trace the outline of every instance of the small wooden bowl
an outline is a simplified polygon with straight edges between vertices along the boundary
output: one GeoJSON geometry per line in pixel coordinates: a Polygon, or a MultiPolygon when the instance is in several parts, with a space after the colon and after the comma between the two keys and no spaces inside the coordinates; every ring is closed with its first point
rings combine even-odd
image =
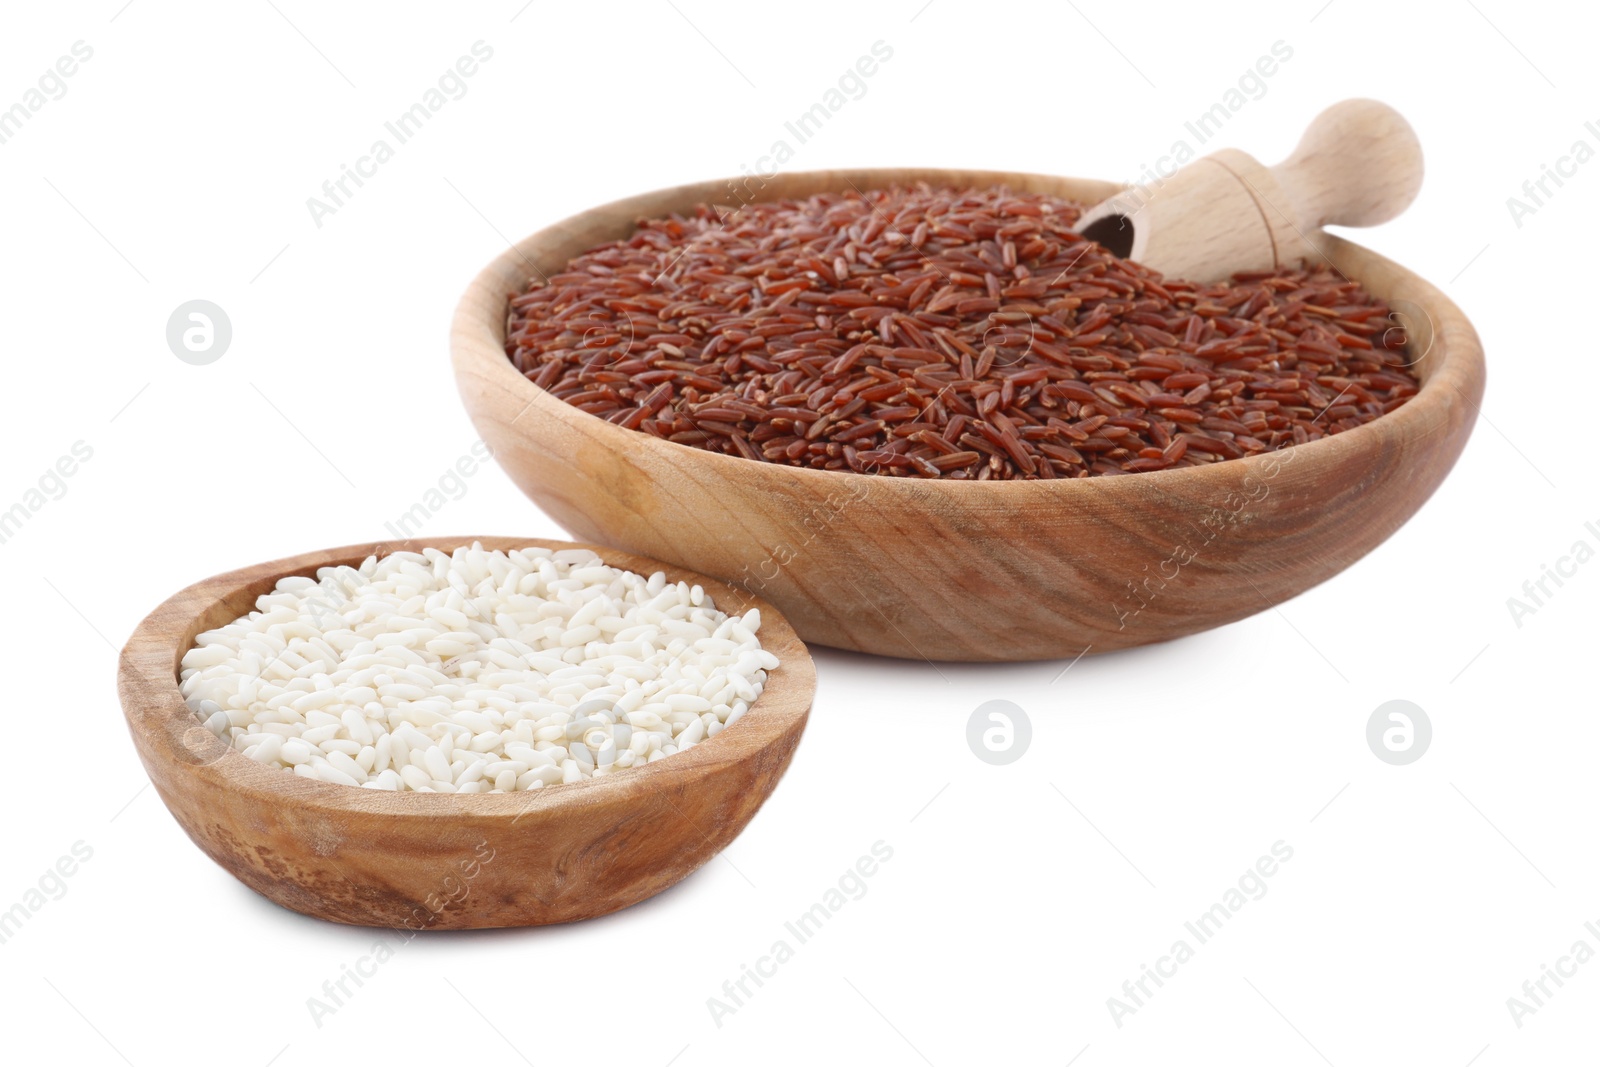
{"type": "Polygon", "coordinates": [[[816,681],[812,661],[792,627],[766,602],[705,577],[616,550],[582,544],[501,537],[455,538],[345,546],[231,571],[192,585],[171,597],[141,622],[121,652],[118,690],[135,746],[163,802],[200,849],[244,883],[285,908],[341,923],[411,929],[456,929],[553,924],[604,915],[648,898],[677,883],[727,846],[758,810],[788,766],[807,719],[816,681]],[[249,759],[210,732],[186,706],[178,687],[179,662],[197,634],[243,616],[282,576],[313,575],[322,565],[357,565],[369,555],[432,547],[447,551],[476,540],[488,548],[591,548],[610,565],[702,585],[722,611],[762,610],[761,644],[781,660],[757,701],[736,725],[682,753],[609,776],[518,793],[457,795],[380,791],[312,781],[249,759]]]}
{"type": "Polygon", "coordinates": [[[880,169],[812,172],[708,182],[652,192],[589,210],[531,236],[490,264],[464,294],[452,326],[453,364],[465,407],[502,467],[528,496],[571,532],[724,578],[775,602],[808,642],[897,657],[980,661],[1061,658],[1161,641],[1232,622],[1287,600],[1339,572],[1385,540],[1424,503],[1452,467],[1468,438],[1485,387],[1482,349],[1470,322],[1438,289],[1393,262],[1340,238],[1323,237],[1323,252],[1339,270],[1404,311],[1423,387],[1403,408],[1359,428],[1285,451],[1207,465],[1133,475],[1050,481],[962,482],[823,472],[720,455],[624,429],[559,401],[524,378],[504,354],[508,301],[538,271],[549,274],[592,246],[626,237],[640,218],[688,210],[698,203],[779,199],[916,182],[963,186],[1005,185],[1094,204],[1121,188],[1106,182],[994,171],[880,169]]]}

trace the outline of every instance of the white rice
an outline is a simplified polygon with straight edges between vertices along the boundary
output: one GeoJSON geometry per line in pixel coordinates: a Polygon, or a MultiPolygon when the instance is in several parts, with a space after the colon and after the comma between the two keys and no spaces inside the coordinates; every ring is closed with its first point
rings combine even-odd
{"type": "Polygon", "coordinates": [[[778,659],[759,645],[759,611],[731,617],[717,610],[702,588],[610,567],[588,550],[487,551],[476,543],[447,554],[434,549],[367,558],[359,567],[323,567],[315,578],[287,577],[257,600],[255,612],[199,636],[182,661],[180,687],[190,709],[216,734],[249,757],[310,779],[375,789],[470,793],[528,790],[612,773],[668,757],[721,732],[748,711],[778,659]]]}

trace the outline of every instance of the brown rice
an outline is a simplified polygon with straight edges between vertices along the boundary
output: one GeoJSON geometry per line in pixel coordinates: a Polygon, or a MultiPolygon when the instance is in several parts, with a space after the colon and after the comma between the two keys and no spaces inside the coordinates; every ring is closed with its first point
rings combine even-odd
{"type": "Polygon", "coordinates": [[[1081,206],[1055,197],[1004,189],[952,190],[920,186],[721,209],[703,205],[688,217],[642,220],[631,238],[590,250],[512,299],[506,351],[521,372],[556,397],[618,425],[686,445],[750,459],[828,470],[956,479],[1054,478],[1133,473],[1215,462],[1311,441],[1366,423],[1404,404],[1418,389],[1389,306],[1324,265],[1202,285],[1166,278],[1071,231],[1081,206]]]}

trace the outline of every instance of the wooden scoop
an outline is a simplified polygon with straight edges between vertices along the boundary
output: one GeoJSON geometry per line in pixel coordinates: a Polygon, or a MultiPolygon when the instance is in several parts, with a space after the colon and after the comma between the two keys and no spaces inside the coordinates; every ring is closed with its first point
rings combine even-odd
{"type": "Polygon", "coordinates": [[[1218,281],[1240,271],[1265,271],[1294,266],[1313,255],[1323,225],[1372,226],[1395,217],[1415,199],[1423,174],[1421,149],[1413,129],[1397,111],[1375,100],[1353,99],[1330,106],[1312,121],[1291,157],[1270,169],[1242,151],[1227,148],[1205,157],[1148,186],[1134,186],[1085,212],[1076,229],[1117,255],[1130,258],[1170,276],[1203,282],[1218,281]]]}

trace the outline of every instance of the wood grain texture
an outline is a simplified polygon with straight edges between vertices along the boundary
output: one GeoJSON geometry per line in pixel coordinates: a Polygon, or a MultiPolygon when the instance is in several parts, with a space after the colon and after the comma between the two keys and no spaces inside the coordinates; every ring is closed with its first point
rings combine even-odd
{"type": "MultiPolygon", "coordinates": [[[[522,376],[504,354],[508,301],[536,271],[552,272],[589,247],[629,235],[637,219],[733,199],[734,182],[715,181],[658,191],[593,209],[526,238],[487,267],[464,294],[451,328],[454,369],[465,407],[502,467],[532,500],[573,534],[721,577],[776,603],[807,642],[903,658],[986,661],[1060,658],[1171,639],[1235,621],[1287,600],[1339,572],[1386,539],[1425,502],[1458,458],[1474,422],[1485,383],[1481,346],[1468,320],[1439,290],[1403,268],[1354,244],[1325,235],[1318,253],[1405,312],[1425,386],[1400,410],[1356,429],[1280,453],[1130,476],[1044,481],[958,482],[817,471],[714,454],[612,425],[552,397],[522,376]]],[[[968,186],[1000,184],[1094,203],[1118,188],[1106,182],[1001,172],[923,169],[882,169],[785,174],[753,187],[742,198],[772,199],[920,181],[968,186]]]]}
{"type": "Polygon", "coordinates": [[[349,546],[308,553],[219,575],[177,592],[140,623],[123,650],[119,665],[119,695],[138,754],[164,803],[199,848],[247,885],[285,908],[342,923],[412,929],[455,929],[560,923],[607,914],[663,891],[708,861],[737,835],[769,796],[789,763],[806,723],[816,683],[812,661],[794,630],[768,602],[693,573],[606,547],[507,537],[457,537],[349,546]],[[177,685],[178,664],[196,635],[252,611],[255,599],[287,575],[312,575],[321,566],[359,563],[369,555],[432,547],[447,551],[476,540],[489,549],[590,547],[613,566],[701,584],[722,611],[762,610],[762,645],[781,660],[756,703],[736,725],[682,753],[613,775],[517,793],[456,795],[371,790],[312,781],[252,760],[216,737],[188,710],[177,685]]]}
{"type": "Polygon", "coordinates": [[[1116,251],[1169,275],[1197,281],[1218,281],[1242,271],[1262,271],[1316,261],[1323,225],[1372,226],[1397,216],[1415,199],[1422,181],[1423,160],[1416,134],[1397,111],[1375,100],[1352,99],[1333,105],[1314,117],[1290,158],[1270,169],[1238,149],[1225,149],[1199,159],[1167,177],[1113,195],[1084,213],[1077,228],[1116,251]]]}
{"type": "Polygon", "coordinates": [[[1270,169],[1273,181],[1285,198],[1282,208],[1300,230],[1308,232],[1330,224],[1355,227],[1375,226],[1399,215],[1416,199],[1423,180],[1424,164],[1420,143],[1412,127],[1395,109],[1372,99],[1351,99],[1332,105],[1314,118],[1290,157],[1270,169]]]}

